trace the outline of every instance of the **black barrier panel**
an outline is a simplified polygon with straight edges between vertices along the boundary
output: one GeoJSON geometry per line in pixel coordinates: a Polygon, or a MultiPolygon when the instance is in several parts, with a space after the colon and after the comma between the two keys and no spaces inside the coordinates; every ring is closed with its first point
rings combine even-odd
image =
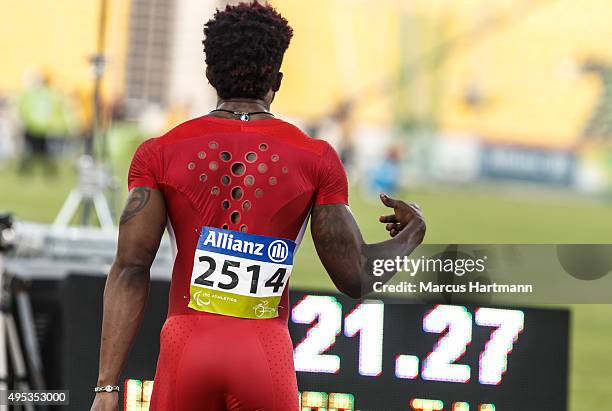
{"type": "MultiPolygon", "coordinates": [[[[70,389],[70,405],[60,410],[89,410],[93,397],[93,387],[97,381],[99,349],[102,315],[102,301],[105,279],[102,275],[98,276],[71,274],[61,282],[49,281],[34,281],[30,290],[38,334],[40,339],[47,384],[50,389],[70,389]]],[[[153,379],[159,349],[159,334],[166,316],[169,285],[168,281],[151,281],[149,299],[143,323],[127,362],[121,381],[127,378],[153,379]]]]}
{"type": "Polygon", "coordinates": [[[394,303],[393,299],[378,300],[379,304],[362,303],[336,294],[312,294],[293,292],[290,328],[295,347],[295,363],[304,407],[304,394],[315,403],[327,396],[330,409],[332,393],[348,394],[354,398],[354,409],[365,411],[399,411],[428,409],[446,411],[567,411],[567,384],[569,315],[566,310],[479,307],[467,305],[433,305],[394,303]]]}

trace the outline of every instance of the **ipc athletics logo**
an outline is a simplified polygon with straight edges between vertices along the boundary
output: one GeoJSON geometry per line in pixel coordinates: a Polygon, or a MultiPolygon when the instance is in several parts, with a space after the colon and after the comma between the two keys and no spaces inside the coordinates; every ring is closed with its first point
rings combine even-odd
{"type": "Polygon", "coordinates": [[[287,245],[284,241],[280,240],[276,240],[269,244],[268,249],[268,256],[270,260],[276,263],[280,263],[284,262],[287,258],[289,254],[289,250],[287,245]]]}

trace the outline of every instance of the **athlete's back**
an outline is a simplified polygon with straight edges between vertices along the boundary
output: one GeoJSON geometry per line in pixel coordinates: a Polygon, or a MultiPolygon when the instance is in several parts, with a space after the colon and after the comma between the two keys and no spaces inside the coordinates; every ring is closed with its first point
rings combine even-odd
{"type": "MultiPolygon", "coordinates": [[[[347,183],[344,171],[336,153],[326,142],[310,138],[288,123],[276,119],[245,122],[205,116],[184,123],[163,136],[143,143],[135,155],[129,173],[129,189],[144,186],[159,190],[163,195],[169,220],[168,229],[175,242],[176,254],[172,278],[168,318],[161,335],[161,351],[158,363],[152,409],[183,409],[180,404],[191,404],[189,409],[197,409],[192,401],[206,399],[205,410],[240,409],[292,410],[298,405],[291,342],[287,331],[288,279],[290,265],[261,260],[260,265],[248,265],[249,250],[241,250],[236,240],[255,242],[259,239],[287,239],[299,245],[311,208],[316,204],[347,204],[347,183]],[[218,265],[229,264],[235,272],[255,266],[272,284],[267,296],[279,295],[278,310],[257,304],[259,293],[245,297],[256,307],[253,313],[250,306],[238,311],[232,306],[241,304],[241,277],[232,282],[231,275],[224,281],[218,265]],[[210,246],[220,246],[224,235],[228,240],[223,251],[210,246]],[[210,268],[211,272],[205,280],[196,280],[210,268]],[[256,309],[269,311],[268,319],[256,318],[265,312],[256,309]],[[259,383],[255,386],[251,383],[257,374],[259,383]],[[277,266],[284,272],[274,277],[277,266]],[[202,248],[208,237],[208,249],[202,248]],[[219,295],[227,300],[219,304],[219,295]],[[262,395],[262,390],[268,390],[270,395],[262,395]],[[219,252],[227,252],[219,260],[219,252]],[[215,276],[222,276],[216,284],[215,276]]],[[[261,278],[258,288],[266,288],[266,278],[261,278]]]]}
{"type": "Polygon", "coordinates": [[[284,121],[271,119],[270,106],[284,79],[280,67],[293,33],[288,23],[272,6],[255,1],[227,6],[205,24],[203,45],[206,58],[206,77],[217,93],[217,106],[210,114],[183,124],[163,136],[143,143],[134,156],[129,177],[130,193],[119,226],[118,251],[106,281],[98,379],[92,411],[116,411],[119,375],[141,322],[148,296],[150,269],[166,225],[175,241],[176,257],[173,270],[168,317],[162,331],[151,409],[188,411],[207,410],[297,411],[298,399],[291,343],[287,327],[288,306],[287,285],[294,255],[307,219],[311,215],[311,231],[317,254],[337,289],[356,299],[371,291],[374,282],[386,282],[394,273],[372,276],[371,268],[375,261],[409,255],[424,237],[425,225],[418,207],[381,195],[382,204],[393,209],[393,214],[379,217],[393,239],[378,244],[366,244],[347,204],[347,180],[337,155],[327,143],[309,138],[284,121]]]}

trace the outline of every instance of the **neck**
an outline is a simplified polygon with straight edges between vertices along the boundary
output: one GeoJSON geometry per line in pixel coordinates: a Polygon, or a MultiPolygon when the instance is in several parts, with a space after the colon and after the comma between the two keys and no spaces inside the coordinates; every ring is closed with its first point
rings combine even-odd
{"type": "Polygon", "coordinates": [[[219,98],[217,102],[217,108],[227,110],[233,111],[248,112],[265,111],[269,111],[270,107],[270,103],[262,99],[251,99],[241,98],[223,99],[219,98]]]}

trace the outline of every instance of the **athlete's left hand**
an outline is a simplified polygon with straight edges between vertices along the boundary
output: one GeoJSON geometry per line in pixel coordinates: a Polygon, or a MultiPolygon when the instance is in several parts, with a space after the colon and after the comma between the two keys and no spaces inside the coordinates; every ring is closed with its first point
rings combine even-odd
{"type": "Polygon", "coordinates": [[[424,221],[420,207],[414,203],[407,203],[401,200],[394,199],[381,192],[380,197],[382,203],[388,207],[393,208],[394,214],[382,216],[378,217],[380,222],[386,224],[385,228],[389,232],[391,237],[395,237],[400,232],[413,220],[417,220],[424,226],[424,221]]]}

